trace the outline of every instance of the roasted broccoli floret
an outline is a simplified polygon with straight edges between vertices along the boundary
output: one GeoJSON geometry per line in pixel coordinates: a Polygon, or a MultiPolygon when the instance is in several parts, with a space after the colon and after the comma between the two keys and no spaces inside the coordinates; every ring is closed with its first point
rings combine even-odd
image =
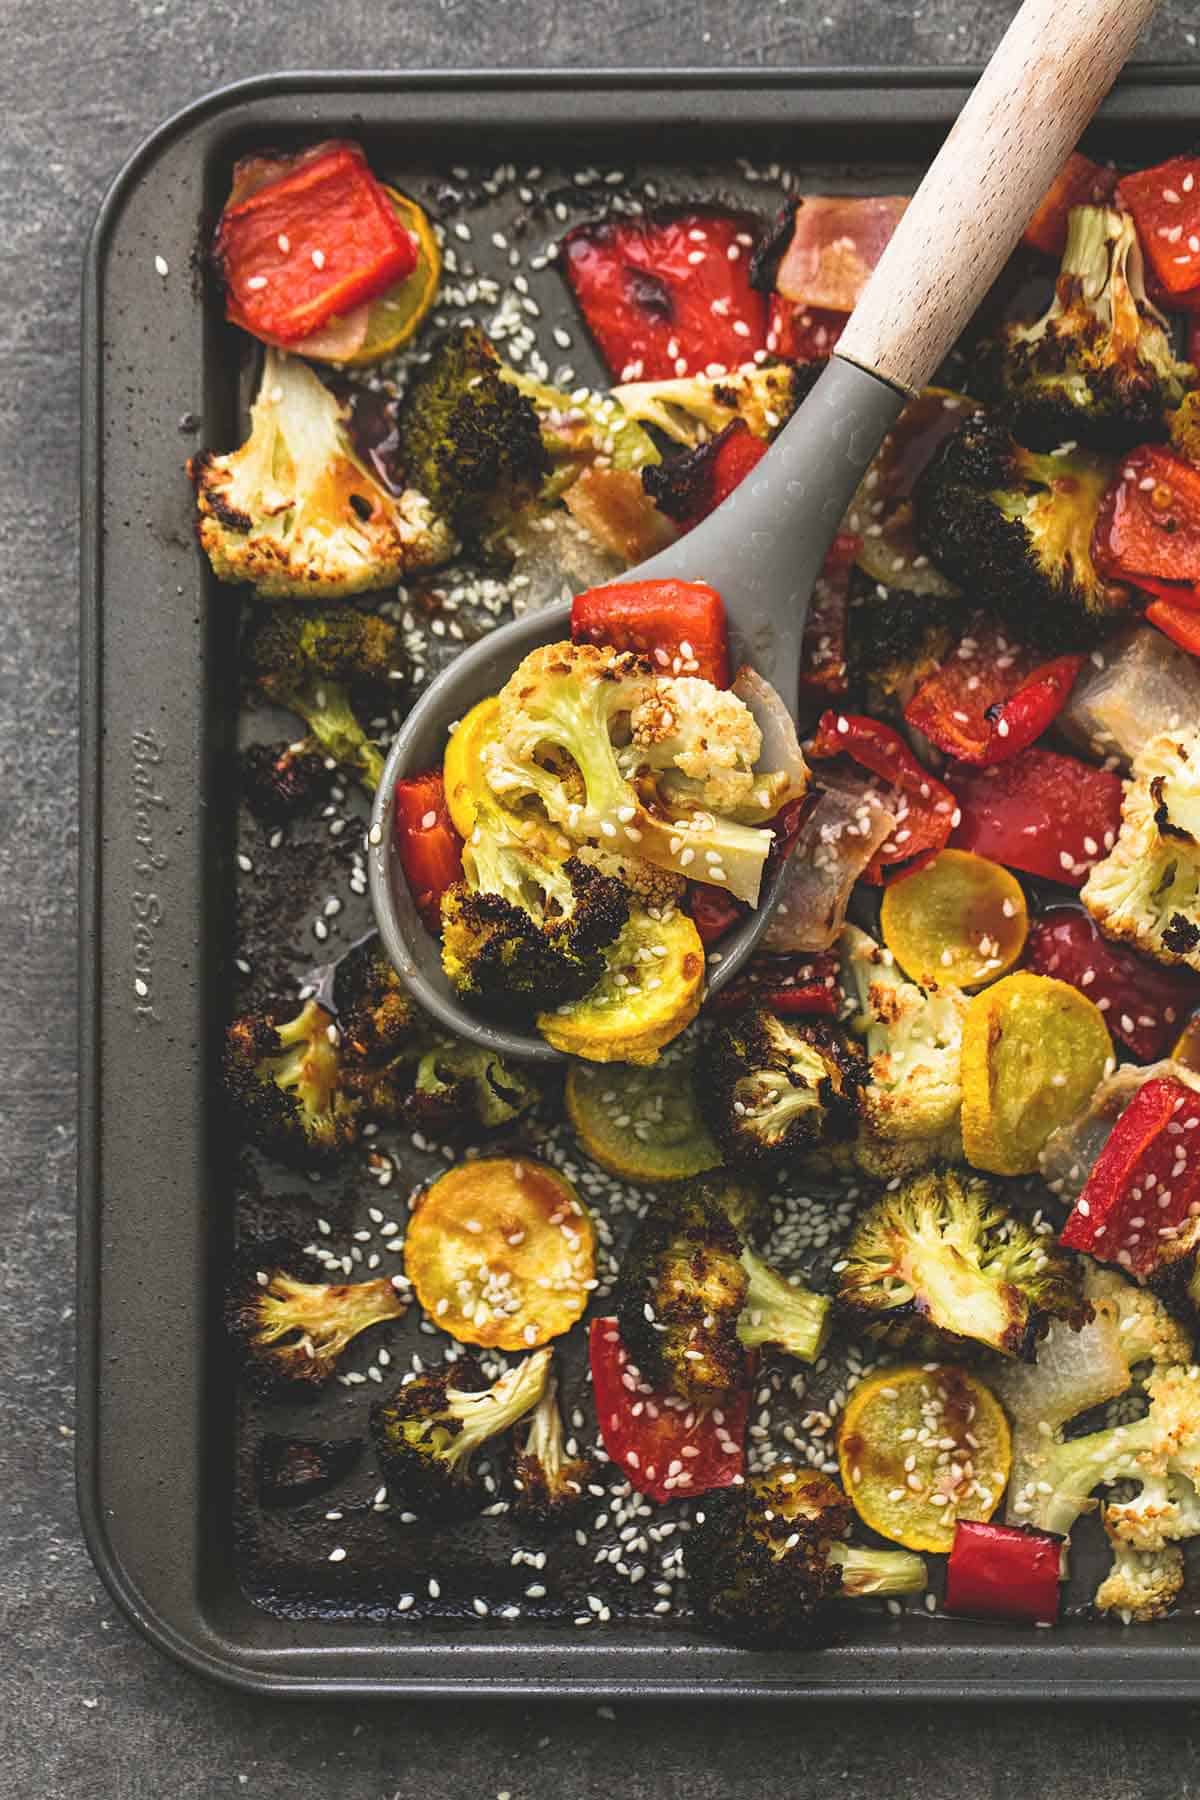
{"type": "Polygon", "coordinates": [[[333,1376],[339,1357],[353,1339],[374,1324],[402,1317],[408,1306],[388,1277],[346,1284],[334,1284],[300,1279],[289,1271],[296,1254],[284,1243],[269,1243],[251,1247],[240,1255],[226,1293],[225,1324],[249,1380],[265,1391],[282,1384],[318,1389],[333,1376]]]}
{"type": "Polygon", "coordinates": [[[967,419],[937,452],[918,480],[914,492],[918,539],[924,552],[973,598],[1001,613],[1021,640],[1047,648],[1079,648],[1122,619],[1129,605],[1129,590],[1100,576],[1092,559],[1090,539],[1112,470],[1110,464],[1093,452],[1041,455],[1024,448],[1000,420],[978,415],[967,419]]]}
{"type": "Polygon", "coordinates": [[[195,488],[198,538],[220,580],[251,583],[260,597],[334,599],[394,585],[411,569],[443,562],[455,549],[449,530],[435,517],[427,496],[409,489],[397,496],[385,491],[354,452],[344,407],[303,360],[268,348],[247,442],[224,456],[205,449],[191,458],[187,468],[195,488]]]}
{"type": "Polygon", "coordinates": [[[540,1095],[537,1087],[517,1066],[507,1063],[493,1052],[449,1039],[434,1046],[421,1057],[406,1108],[406,1119],[436,1134],[468,1134],[478,1129],[493,1130],[509,1124],[535,1104],[540,1095]]]}
{"type": "Polygon", "coordinates": [[[905,978],[890,952],[856,927],[845,927],[841,938],[843,987],[860,1008],[851,1021],[852,1029],[864,1039],[870,1077],[862,1097],[862,1124],[856,1144],[856,1159],[866,1172],[881,1178],[908,1173],[941,1157],[962,1157],[960,1135],[962,1030],[967,1000],[955,987],[923,989],[905,978]]]}
{"type": "Polygon", "coordinates": [[[1052,302],[1044,315],[1032,324],[1008,323],[986,355],[994,380],[994,398],[1005,402],[1005,412],[1021,442],[1046,451],[1067,440],[1116,451],[1164,434],[1164,412],[1178,407],[1197,376],[1194,368],[1174,357],[1167,321],[1146,296],[1142,257],[1133,218],[1105,207],[1081,206],[1070,211],[1065,249],[1052,302]]]}
{"type": "Polygon", "coordinates": [[[234,1019],[227,1029],[224,1068],[226,1092],[250,1137],[263,1149],[283,1161],[305,1167],[325,1161],[351,1147],[359,1137],[361,1103],[346,1090],[337,1026],[330,1011],[311,998],[291,1017],[280,1007],[234,1019]]]}
{"type": "Polygon", "coordinates": [[[375,1064],[386,1062],[407,1051],[418,1055],[423,1043],[419,1035],[415,1047],[412,1040],[425,1024],[374,932],[353,946],[337,963],[334,975],[333,997],[344,1053],[359,1062],[375,1064]]]}
{"type": "Polygon", "coordinates": [[[458,537],[469,544],[484,545],[536,499],[550,466],[536,410],[530,400],[508,379],[494,347],[481,329],[471,326],[448,335],[412,374],[398,421],[398,460],[406,480],[429,498],[436,513],[447,520],[458,537]]]}
{"type": "Polygon", "coordinates": [[[530,401],[537,412],[543,443],[553,465],[548,485],[551,489],[599,457],[616,470],[633,470],[658,464],[661,455],[651,436],[621,406],[613,395],[580,388],[569,393],[539,381],[526,373],[505,367],[502,376],[530,401]]]}
{"type": "Polygon", "coordinates": [[[794,1156],[852,1137],[857,1125],[861,1092],[866,1076],[865,1058],[831,1024],[820,1020],[783,1019],[761,1007],[752,1007],[716,1029],[705,1043],[699,1076],[706,1116],[732,1166],[763,1172],[794,1156]]]}
{"type": "Polygon", "coordinates": [[[698,1623],[716,1636],[750,1648],[817,1648],[829,1642],[837,1630],[837,1600],[918,1593],[926,1587],[927,1573],[924,1559],[908,1551],[869,1548],[844,1542],[852,1517],[851,1505],[834,1480],[814,1469],[783,1462],[715,1496],[707,1496],[684,1546],[689,1598],[698,1623]]]}
{"type": "Polygon", "coordinates": [[[772,439],[812,388],[823,364],[795,364],[780,360],[717,377],[697,376],[619,384],[611,392],[627,416],[655,427],[671,440],[688,448],[701,444],[740,418],[757,438],[772,439]]]}
{"type": "Polygon", "coordinates": [[[1123,799],[1121,827],[1115,844],[1091,871],[1080,895],[1084,905],[1106,936],[1125,941],[1160,963],[1186,965],[1200,972],[1200,729],[1194,726],[1177,732],[1164,732],[1150,739],[1136,756],[1123,799]]]}
{"type": "Polygon", "coordinates": [[[902,710],[920,684],[941,665],[961,632],[963,614],[960,604],[933,595],[921,595],[871,584],[868,590],[854,595],[847,613],[846,654],[848,676],[853,686],[863,688],[873,706],[892,700],[902,710]]]}
{"type": "Polygon", "coordinates": [[[555,1375],[550,1376],[540,1399],[529,1417],[529,1429],[514,1461],[515,1514],[522,1523],[547,1530],[567,1521],[579,1508],[598,1472],[593,1456],[573,1454],[566,1448],[555,1375]]]}
{"type": "Polygon", "coordinates": [[[304,739],[294,743],[251,744],[241,754],[241,785],[247,807],[264,826],[282,825],[317,804],[328,790],[332,774],[331,761],[313,739],[304,739]]]}
{"type": "Polygon", "coordinates": [[[1079,1263],[1055,1247],[1051,1238],[1008,1213],[987,1181],[973,1174],[946,1169],[920,1174],[871,1205],[858,1220],[838,1269],[838,1304],[845,1321],[869,1337],[925,1355],[959,1355],[988,1348],[1006,1356],[1033,1360],[1038,1340],[1056,1317],[1081,1325],[1089,1315],[1079,1263]]]}
{"type": "MultiPolygon", "coordinates": [[[[498,737],[483,751],[488,779],[496,794],[505,802],[525,795],[539,800],[549,818],[573,841],[625,847],[655,866],[722,885],[737,898],[755,903],[772,834],[700,810],[685,812],[681,801],[674,818],[660,806],[649,757],[658,737],[684,738],[690,729],[677,695],[672,705],[656,706],[659,683],[647,662],[637,656],[589,644],[558,643],[538,649],[527,656],[501,692],[498,737]],[[638,721],[633,737],[645,754],[631,759],[645,769],[649,792],[644,796],[630,766],[630,750],[623,745],[620,758],[613,731],[628,732],[635,715],[638,721]]],[[[693,763],[693,780],[717,769],[725,752],[719,749],[707,765],[693,763]]],[[[760,778],[769,788],[773,771],[760,778]]]]}
{"type": "Polygon", "coordinates": [[[505,808],[479,803],[474,827],[463,851],[464,879],[447,890],[442,899],[442,963],[457,990],[487,1005],[526,1015],[584,996],[604,972],[603,949],[617,938],[629,915],[629,895],[620,881],[573,856],[560,862],[518,831],[505,808]]]}
{"type": "Polygon", "coordinates": [[[639,1224],[622,1263],[617,1295],[617,1313],[622,1340],[641,1373],[654,1385],[666,1385],[689,1402],[710,1403],[744,1382],[747,1348],[769,1344],[807,1362],[814,1362],[825,1342],[831,1307],[827,1298],[785,1280],[748,1249],[728,1213],[721,1184],[700,1182],[655,1201],[639,1224]]]}
{"type": "Polygon", "coordinates": [[[516,1365],[488,1387],[475,1361],[466,1358],[408,1377],[390,1398],[376,1402],[371,1409],[370,1428],[377,1456],[394,1503],[443,1521],[472,1516],[488,1502],[488,1489],[471,1464],[475,1453],[486,1443],[512,1427],[540,1401],[549,1374],[551,1351],[543,1348],[516,1365]]]}
{"type": "Polygon", "coordinates": [[[382,774],[384,758],[378,747],[367,738],[355,706],[393,699],[405,671],[398,627],[380,616],[348,608],[275,611],[261,617],[247,645],[247,665],[258,689],[270,702],[299,714],[324,752],[373,793],[382,774]]]}

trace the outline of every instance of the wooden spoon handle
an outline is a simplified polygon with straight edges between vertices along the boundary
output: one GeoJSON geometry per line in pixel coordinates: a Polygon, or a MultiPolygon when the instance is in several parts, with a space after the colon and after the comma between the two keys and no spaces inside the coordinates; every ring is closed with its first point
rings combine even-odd
{"type": "Polygon", "coordinates": [[[924,387],[989,289],[1034,211],[1126,59],[1158,0],[1024,0],[903,216],[839,341],[837,354],[904,389],[924,387]]]}

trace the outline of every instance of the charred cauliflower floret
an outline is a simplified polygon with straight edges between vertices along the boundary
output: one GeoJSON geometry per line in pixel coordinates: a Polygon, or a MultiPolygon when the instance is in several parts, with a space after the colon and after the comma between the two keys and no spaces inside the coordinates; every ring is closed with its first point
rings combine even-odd
{"type": "Polygon", "coordinates": [[[303,360],[268,348],[258,394],[252,408],[250,437],[237,449],[222,456],[205,449],[190,459],[187,469],[195,488],[198,538],[220,580],[251,585],[262,598],[333,599],[395,585],[410,570],[444,561],[456,548],[449,529],[434,516],[429,500],[411,488],[395,497],[382,488],[356,455],[347,427],[345,408],[303,360]]]}
{"type": "Polygon", "coordinates": [[[1164,732],[1148,741],[1135,759],[1123,801],[1121,830],[1108,855],[1094,866],[1080,894],[1084,905],[1106,936],[1125,941],[1160,963],[1185,964],[1200,972],[1200,727],[1181,732],[1164,732]]]}
{"type": "Polygon", "coordinates": [[[1181,1591],[1185,1576],[1183,1552],[1175,1543],[1153,1551],[1137,1550],[1123,1541],[1110,1539],[1114,1555],[1112,1567],[1095,1592],[1094,1605],[1101,1612],[1122,1615],[1131,1623],[1148,1623],[1165,1617],[1181,1591]]]}
{"type": "Polygon", "coordinates": [[[816,1648],[827,1643],[836,1632],[838,1600],[922,1592],[928,1576],[923,1558],[909,1551],[860,1546],[844,1541],[852,1516],[851,1505],[837,1483],[818,1470],[781,1462],[766,1472],[750,1475],[743,1484],[707,1497],[684,1546],[689,1597],[698,1622],[713,1635],[750,1648],[816,1648]]]}
{"type": "Polygon", "coordinates": [[[659,790],[665,799],[732,815],[754,804],[755,766],[762,750],[762,735],[750,711],[734,693],[692,676],[657,678],[651,695],[633,710],[630,719],[630,743],[617,755],[620,766],[632,777],[643,767],[657,772],[659,790]]]}
{"type": "Polygon", "coordinates": [[[846,927],[841,938],[845,991],[857,1000],[858,1010],[850,1025],[863,1040],[870,1072],[862,1102],[862,1124],[856,1147],[856,1158],[867,1173],[888,1178],[960,1152],[961,1046],[967,999],[956,987],[923,988],[905,978],[891,953],[856,927],[846,927]]]}
{"type": "Polygon", "coordinates": [[[1082,1288],[1082,1268],[1070,1255],[1055,1248],[1052,1239],[1008,1212],[990,1183],[977,1176],[946,1169],[921,1174],[870,1206],[857,1222],[838,1270],[838,1301],[844,1319],[866,1336],[928,1355],[958,1355],[986,1348],[1009,1357],[1032,1359],[1039,1339],[1056,1317],[1082,1324],[1090,1313],[1082,1288]]]}

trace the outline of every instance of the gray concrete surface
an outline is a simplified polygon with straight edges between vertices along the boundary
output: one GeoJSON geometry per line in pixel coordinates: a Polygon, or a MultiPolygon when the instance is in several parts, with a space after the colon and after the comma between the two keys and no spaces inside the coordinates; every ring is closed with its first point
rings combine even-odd
{"type": "MultiPolygon", "coordinates": [[[[857,0],[744,0],[738,7],[676,0],[427,0],[423,7],[279,0],[261,8],[236,0],[1,0],[0,31],[0,937],[7,1014],[0,1109],[0,1252],[4,1329],[0,1331],[0,1795],[5,1800],[210,1800],[247,1795],[296,1800],[479,1800],[606,1796],[874,1794],[928,1800],[1037,1791],[1102,1800],[1197,1794],[1195,1711],[1137,1707],[963,1716],[919,1709],[780,1712],[514,1707],[352,1709],[258,1704],[203,1685],[164,1661],[131,1631],[100,1589],[77,1530],[72,1493],[72,1213],[74,1181],[77,295],[83,238],[110,175],[147,130],[183,101],[232,78],[280,68],[479,64],[746,64],[967,61],[986,55],[1009,12],[1008,0],[930,0],[916,7],[857,0]]],[[[1167,0],[1144,53],[1177,62],[1197,59],[1194,0],[1167,0]]]]}

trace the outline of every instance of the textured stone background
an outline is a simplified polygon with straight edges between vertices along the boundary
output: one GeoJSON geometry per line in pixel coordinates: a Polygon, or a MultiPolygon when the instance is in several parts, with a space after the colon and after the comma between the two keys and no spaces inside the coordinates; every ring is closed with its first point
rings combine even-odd
{"type": "MultiPolygon", "coordinates": [[[[146,131],[186,100],[233,78],[281,68],[554,64],[717,65],[967,62],[986,56],[1010,11],[1008,0],[932,0],[916,7],[859,0],[744,0],[736,7],[676,0],[427,0],[423,7],[277,0],[262,8],[231,0],[0,1],[0,698],[0,907],[8,1020],[0,1108],[0,1260],[4,1297],[0,1360],[0,1797],[24,1800],[208,1800],[241,1795],[310,1800],[478,1800],[602,1796],[877,1794],[925,1800],[1044,1791],[1107,1800],[1196,1795],[1194,1710],[1110,1709],[958,1716],[931,1710],[769,1712],[517,1707],[429,1708],[261,1704],[203,1685],[165,1661],[130,1631],[100,1588],[78,1534],[72,1492],[72,1211],[74,1174],[77,296],[83,239],[109,178],[146,131]]],[[[1167,0],[1142,53],[1166,61],[1197,59],[1195,0],[1167,0]]]]}

